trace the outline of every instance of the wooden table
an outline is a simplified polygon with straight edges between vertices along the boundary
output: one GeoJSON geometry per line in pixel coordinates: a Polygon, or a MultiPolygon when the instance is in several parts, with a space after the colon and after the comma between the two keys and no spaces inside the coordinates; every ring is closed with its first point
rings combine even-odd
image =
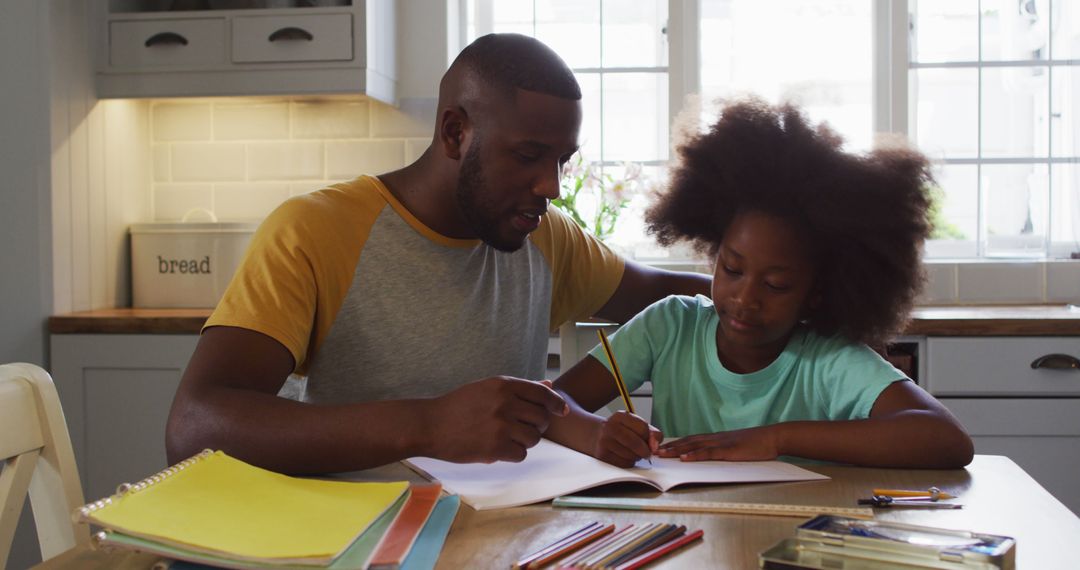
{"type": "MultiPolygon", "coordinates": [[[[794,483],[703,486],[676,489],[666,496],[681,499],[848,506],[877,487],[921,489],[934,485],[959,496],[965,508],[957,510],[880,509],[878,519],[1013,536],[1017,541],[1016,561],[1019,569],[1076,568],[1076,555],[1067,555],[1080,540],[1080,520],[1007,457],[979,455],[967,469],[950,471],[874,469],[832,466],[808,466],[811,470],[830,476],[832,480],[794,483]]],[[[508,568],[516,559],[595,519],[619,524],[670,521],[705,530],[705,540],[685,548],[655,567],[735,569],[756,568],[758,552],[791,535],[803,519],[760,516],[554,509],[548,503],[512,509],[478,512],[463,505],[452,527],[439,560],[438,568],[508,568]]],[[[146,555],[109,553],[77,548],[38,566],[49,569],[146,569],[157,559],[146,555]]],[[[400,464],[343,476],[360,480],[420,479],[400,464]]],[[[654,497],[658,493],[644,490],[640,486],[618,485],[582,494],[654,497]]]]}

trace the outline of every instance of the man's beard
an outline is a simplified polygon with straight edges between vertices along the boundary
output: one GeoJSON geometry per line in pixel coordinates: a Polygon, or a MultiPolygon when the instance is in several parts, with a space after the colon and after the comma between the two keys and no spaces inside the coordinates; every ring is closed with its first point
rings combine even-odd
{"type": "Polygon", "coordinates": [[[508,252],[516,251],[523,246],[524,240],[508,240],[498,234],[499,221],[495,212],[497,207],[483,199],[486,188],[486,181],[483,174],[479,156],[480,140],[478,136],[472,142],[462,161],[455,196],[460,211],[470,228],[480,240],[498,250],[508,252]]]}

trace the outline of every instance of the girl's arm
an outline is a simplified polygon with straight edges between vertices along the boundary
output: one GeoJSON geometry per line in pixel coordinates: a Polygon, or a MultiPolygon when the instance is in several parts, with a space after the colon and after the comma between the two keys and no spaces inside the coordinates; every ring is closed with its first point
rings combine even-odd
{"type": "Polygon", "coordinates": [[[570,408],[570,413],[561,417],[553,417],[544,436],[551,440],[620,467],[631,467],[638,459],[651,457],[662,440],[661,432],[636,415],[620,411],[608,418],[604,418],[591,413],[619,396],[612,374],[593,356],[588,356],[555,381],[553,388],[563,396],[570,408]]]}
{"type": "Polygon", "coordinates": [[[728,432],[691,436],[662,447],[658,454],[665,457],[680,457],[685,460],[763,460],[785,455],[875,467],[916,468],[960,468],[970,463],[973,457],[973,445],[969,436],[954,416],[935,399],[912,382],[899,380],[888,386],[878,397],[868,419],[843,421],[797,421],[728,432]]]}

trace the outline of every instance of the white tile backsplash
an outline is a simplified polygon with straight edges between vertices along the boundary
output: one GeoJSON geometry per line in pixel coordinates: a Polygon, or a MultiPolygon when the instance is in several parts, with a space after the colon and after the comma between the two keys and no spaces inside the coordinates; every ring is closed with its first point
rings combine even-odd
{"type": "Polygon", "coordinates": [[[209,141],[212,136],[212,108],[210,103],[156,103],[151,106],[151,113],[152,137],[155,142],[178,141],[209,141]]]}
{"type": "Polygon", "coordinates": [[[215,104],[213,110],[214,140],[276,140],[287,139],[289,135],[289,102],[283,102],[251,104],[215,104]]]}
{"type": "Polygon", "coordinates": [[[432,100],[424,99],[402,99],[399,108],[392,107],[378,102],[372,102],[372,107],[376,111],[372,113],[371,133],[374,138],[399,137],[431,137],[434,131],[435,106],[432,100]]]}
{"type": "Polygon", "coordinates": [[[170,145],[162,143],[152,144],[153,170],[153,182],[167,182],[171,180],[171,170],[170,145]]]}
{"type": "Polygon", "coordinates": [[[290,196],[290,185],[282,182],[271,182],[269,183],[224,183],[214,185],[214,209],[219,221],[241,221],[260,220],[268,214],[290,196]]]}
{"type": "Polygon", "coordinates": [[[405,142],[401,140],[370,140],[366,141],[331,141],[326,143],[327,155],[327,177],[334,179],[344,179],[352,177],[358,173],[381,173],[399,168],[405,164],[405,142]]]}
{"type": "Polygon", "coordinates": [[[924,267],[926,272],[927,280],[923,291],[917,301],[918,304],[948,304],[955,303],[958,298],[957,275],[957,266],[953,263],[925,263],[924,267]]]}
{"type": "MultiPolygon", "coordinates": [[[[212,212],[214,208],[213,197],[213,186],[209,184],[156,184],[153,193],[153,203],[154,217],[156,221],[181,221],[188,212],[200,210],[212,212]]],[[[205,218],[200,216],[200,220],[205,218]]]]}
{"type": "Polygon", "coordinates": [[[370,132],[369,123],[370,106],[368,102],[296,102],[292,104],[293,137],[299,139],[348,139],[367,138],[370,132]]]}
{"type": "Polygon", "coordinates": [[[245,145],[237,143],[176,143],[171,146],[171,181],[176,182],[202,182],[243,181],[246,175],[245,162],[245,145]]]}
{"type": "Polygon", "coordinates": [[[966,303],[974,303],[1003,304],[1029,302],[1033,299],[1043,299],[1045,291],[1045,264],[1036,262],[1015,262],[1011,263],[991,262],[973,262],[957,264],[958,276],[958,295],[966,303]]]}
{"type": "Polygon", "coordinates": [[[323,142],[293,142],[252,143],[248,145],[247,173],[250,180],[270,181],[278,180],[317,179],[324,177],[323,142]]]}
{"type": "Polygon", "coordinates": [[[1056,302],[1080,304],[1080,261],[1054,261],[1046,263],[1046,300],[1050,302],[1056,302]]]}
{"type": "Polygon", "coordinates": [[[379,174],[400,168],[418,157],[429,142],[435,100],[407,100],[404,110],[360,98],[331,98],[323,100],[279,98],[222,98],[214,99],[154,101],[150,106],[153,159],[153,195],[162,199],[154,211],[155,220],[176,220],[192,207],[211,209],[222,220],[259,220],[287,197],[313,191],[332,183],[365,174],[379,174]]]}

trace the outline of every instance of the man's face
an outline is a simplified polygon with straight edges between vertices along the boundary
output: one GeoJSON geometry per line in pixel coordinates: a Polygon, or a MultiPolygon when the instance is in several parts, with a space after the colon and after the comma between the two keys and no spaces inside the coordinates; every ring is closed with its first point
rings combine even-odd
{"type": "Polygon", "coordinates": [[[515,251],[522,246],[529,233],[538,228],[550,200],[558,197],[562,165],[576,152],[581,116],[580,102],[518,89],[512,101],[499,101],[492,104],[493,114],[480,120],[460,165],[456,198],[461,214],[475,235],[490,246],[503,251],[515,251]]]}

